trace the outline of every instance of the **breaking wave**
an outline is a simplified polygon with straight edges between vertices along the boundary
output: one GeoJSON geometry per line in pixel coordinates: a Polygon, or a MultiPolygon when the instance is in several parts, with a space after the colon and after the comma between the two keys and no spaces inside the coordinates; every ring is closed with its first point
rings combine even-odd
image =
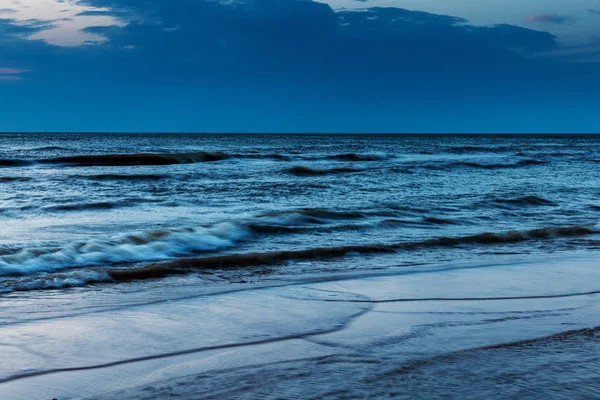
{"type": "Polygon", "coordinates": [[[234,246],[235,242],[239,241],[247,237],[251,232],[235,224],[225,223],[208,228],[185,229],[166,231],[156,231],[122,236],[107,240],[95,239],[84,242],[79,242],[63,247],[54,247],[31,249],[23,249],[15,253],[6,255],[0,257],[0,276],[14,276],[25,275],[38,272],[47,272],[71,267],[94,266],[132,262],[144,262],[170,259],[175,257],[188,256],[195,253],[218,250],[234,246]]]}
{"type": "MultiPolygon", "coordinates": [[[[366,217],[363,213],[344,211],[331,211],[323,209],[298,209],[264,214],[242,222],[226,222],[207,227],[160,230],[119,236],[111,239],[96,239],[84,242],[79,242],[63,247],[29,248],[0,252],[0,276],[26,275],[32,273],[53,271],[65,268],[125,263],[159,261],[229,248],[255,234],[279,234],[303,232],[336,220],[361,219],[366,217]]],[[[95,209],[115,208],[114,203],[87,203],[85,207],[95,209]]],[[[79,204],[67,204],[53,209],[67,211],[85,209],[79,204]]],[[[341,229],[331,225],[327,230],[341,229]]]]}
{"type": "MultiPolygon", "coordinates": [[[[284,225],[222,223],[209,228],[193,228],[165,231],[156,231],[122,236],[108,240],[95,239],[85,242],[79,242],[63,247],[54,247],[31,249],[23,249],[0,257],[0,276],[15,276],[26,275],[38,272],[48,272],[66,268],[89,266],[102,266],[121,263],[150,262],[176,259],[158,267],[154,266],[142,268],[174,270],[184,268],[208,269],[240,267],[264,264],[272,264],[284,261],[337,257],[350,253],[374,253],[417,250],[428,248],[470,245],[507,244],[530,240],[591,235],[598,232],[595,228],[583,226],[547,228],[525,231],[515,231],[504,233],[489,233],[460,237],[443,237],[415,242],[406,242],[384,245],[346,246],[330,248],[319,248],[297,251],[286,251],[266,253],[257,253],[182,260],[177,258],[204,252],[214,251],[233,247],[238,242],[248,238],[254,233],[269,226],[273,229],[272,233],[280,233],[277,229],[291,228],[284,225]]],[[[111,275],[132,274],[134,270],[125,270],[111,275]]]]}
{"type": "MultiPolygon", "coordinates": [[[[110,277],[106,271],[94,270],[72,270],[74,271],[31,276],[24,276],[12,278],[2,281],[5,288],[3,292],[59,289],[77,287],[96,283],[112,281],[110,277]]],[[[3,291],[0,287],[0,294],[3,291]]]]}
{"type": "Polygon", "coordinates": [[[324,248],[315,248],[303,250],[240,254],[199,258],[179,259],[159,264],[155,264],[139,268],[134,268],[106,271],[113,280],[122,281],[156,278],[174,274],[184,274],[191,271],[204,270],[217,270],[280,264],[285,262],[343,257],[349,254],[393,253],[399,251],[407,251],[435,247],[445,247],[480,244],[484,245],[516,243],[529,240],[591,235],[598,232],[595,228],[581,226],[574,227],[544,228],[521,232],[517,231],[505,233],[490,233],[461,237],[445,237],[416,242],[411,242],[383,245],[347,246],[324,248]]]}

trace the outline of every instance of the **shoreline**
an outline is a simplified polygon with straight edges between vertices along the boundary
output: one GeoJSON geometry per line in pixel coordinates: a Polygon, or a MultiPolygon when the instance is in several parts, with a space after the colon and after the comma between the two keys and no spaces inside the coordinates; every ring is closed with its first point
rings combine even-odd
{"type": "MultiPolygon", "coordinates": [[[[268,398],[278,398],[271,385],[281,388],[282,381],[290,383],[288,397],[324,395],[319,390],[342,390],[352,382],[352,391],[356,396],[377,389],[383,379],[395,390],[402,386],[380,377],[398,369],[466,351],[485,351],[525,341],[538,340],[578,330],[589,336],[590,330],[600,325],[600,296],[589,292],[599,290],[594,285],[600,275],[593,258],[579,259],[551,258],[543,261],[518,261],[458,268],[439,266],[392,272],[371,277],[341,276],[322,282],[301,281],[270,286],[252,285],[227,293],[178,296],[178,290],[192,294],[194,288],[164,288],[143,290],[137,295],[147,303],[118,308],[119,297],[86,303],[78,301],[77,296],[88,296],[79,291],[64,291],[59,301],[71,299],[72,304],[47,319],[0,325],[6,356],[14,362],[0,368],[0,394],[10,399],[117,398],[140,399],[179,397],[183,399],[216,396],[223,398],[258,395],[268,398]],[[329,361],[339,359],[344,368],[329,371],[331,382],[323,387],[316,384],[329,361]],[[301,365],[302,372],[275,382],[271,376],[283,366],[301,365]],[[234,378],[240,373],[265,381],[248,388],[234,378]],[[363,375],[358,385],[351,377],[358,371],[363,375]],[[216,384],[221,392],[202,392],[216,384]],[[362,365],[357,371],[352,365],[362,365]],[[537,279],[543,273],[544,281],[537,279]]],[[[53,303],[43,296],[31,300],[37,308],[50,307],[53,303]]]]}

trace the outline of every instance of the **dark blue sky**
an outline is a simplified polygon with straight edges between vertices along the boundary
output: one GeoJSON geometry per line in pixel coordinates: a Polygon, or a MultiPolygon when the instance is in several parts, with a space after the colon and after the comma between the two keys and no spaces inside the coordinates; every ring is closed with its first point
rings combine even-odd
{"type": "Polygon", "coordinates": [[[526,3],[514,0],[325,0],[321,3],[308,0],[103,0],[72,1],[46,0],[0,0],[0,131],[196,131],[279,132],[599,132],[600,79],[600,0],[532,0],[526,3]]]}

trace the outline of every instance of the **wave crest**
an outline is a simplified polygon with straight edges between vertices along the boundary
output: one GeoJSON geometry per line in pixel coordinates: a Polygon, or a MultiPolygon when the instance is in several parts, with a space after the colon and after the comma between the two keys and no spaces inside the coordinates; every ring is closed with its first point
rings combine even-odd
{"type": "Polygon", "coordinates": [[[140,154],[116,154],[94,155],[64,157],[42,160],[39,162],[55,164],[68,164],[78,166],[118,166],[145,165],[149,166],[158,165],[187,164],[191,163],[220,161],[229,158],[225,153],[218,152],[214,153],[204,152],[196,152],[194,153],[164,154],[154,154],[150,153],[140,154]]]}
{"type": "Polygon", "coordinates": [[[298,176],[320,176],[334,174],[351,173],[362,172],[358,169],[348,168],[341,168],[321,169],[317,169],[304,166],[298,166],[285,170],[290,174],[298,176]]]}
{"type": "Polygon", "coordinates": [[[530,240],[591,235],[598,232],[595,228],[581,226],[573,227],[558,227],[544,228],[526,231],[515,231],[504,233],[486,233],[462,237],[445,237],[416,242],[400,243],[387,245],[344,246],[328,248],[315,248],[304,250],[240,254],[201,258],[179,259],[159,264],[155,264],[140,268],[116,270],[109,270],[108,274],[113,280],[122,281],[156,278],[174,274],[184,274],[191,271],[239,268],[257,266],[280,264],[287,261],[294,261],[343,257],[349,254],[389,253],[435,247],[446,247],[479,244],[486,245],[515,243],[530,240]]]}

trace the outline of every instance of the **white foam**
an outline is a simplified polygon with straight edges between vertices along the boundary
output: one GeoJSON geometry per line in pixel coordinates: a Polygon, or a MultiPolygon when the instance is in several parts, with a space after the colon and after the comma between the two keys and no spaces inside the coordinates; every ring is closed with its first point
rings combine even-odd
{"type": "Polygon", "coordinates": [[[16,279],[9,282],[5,282],[6,291],[14,291],[12,290],[23,291],[45,289],[59,289],[72,287],[83,286],[90,283],[97,282],[109,281],[110,277],[107,273],[98,271],[91,271],[75,271],[69,274],[51,275],[36,277],[28,277],[16,279]]]}
{"type": "Polygon", "coordinates": [[[37,272],[49,272],[58,270],[63,268],[102,265],[127,262],[158,261],[192,254],[205,251],[211,251],[231,247],[237,242],[249,236],[250,232],[244,227],[231,223],[222,223],[209,228],[184,229],[168,231],[159,231],[149,232],[133,235],[125,235],[105,240],[95,239],[85,242],[79,242],[58,248],[46,248],[24,249],[13,254],[0,257],[0,276],[25,275],[37,272]]]}

